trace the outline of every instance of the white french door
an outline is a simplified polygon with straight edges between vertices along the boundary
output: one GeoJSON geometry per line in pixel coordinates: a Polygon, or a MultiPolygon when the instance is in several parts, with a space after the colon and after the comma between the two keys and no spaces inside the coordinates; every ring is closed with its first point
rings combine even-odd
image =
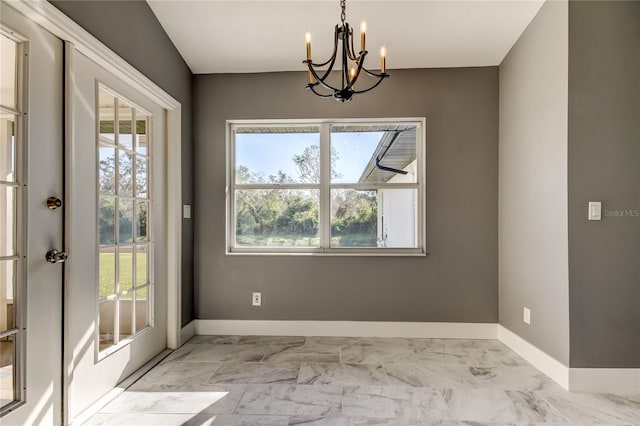
{"type": "MultiPolygon", "coordinates": [[[[49,250],[63,250],[63,217],[66,207],[53,199],[63,200],[63,46],[62,41],[19,13],[3,0],[0,5],[1,36],[0,91],[0,230],[1,237],[0,262],[0,392],[2,403],[2,425],[43,425],[59,424],[61,420],[61,347],[63,264],[50,264],[44,258],[49,250]],[[49,208],[46,201],[53,196],[49,208]]],[[[51,260],[63,260],[62,255],[51,260]]]]}
{"type": "Polygon", "coordinates": [[[68,419],[72,421],[81,412],[141,366],[167,347],[166,300],[167,265],[165,228],[166,218],[165,135],[166,111],[76,50],[71,44],[66,44],[66,54],[68,135],[66,144],[67,242],[68,259],[67,266],[65,312],[66,395],[68,419]]]}

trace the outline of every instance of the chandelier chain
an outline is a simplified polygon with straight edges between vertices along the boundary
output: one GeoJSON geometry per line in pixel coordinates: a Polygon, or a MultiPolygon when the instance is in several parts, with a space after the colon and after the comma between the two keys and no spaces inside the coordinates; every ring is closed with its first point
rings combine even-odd
{"type": "Polygon", "coordinates": [[[344,25],[346,18],[346,0],[340,0],[341,12],[341,21],[343,25],[344,25]]]}

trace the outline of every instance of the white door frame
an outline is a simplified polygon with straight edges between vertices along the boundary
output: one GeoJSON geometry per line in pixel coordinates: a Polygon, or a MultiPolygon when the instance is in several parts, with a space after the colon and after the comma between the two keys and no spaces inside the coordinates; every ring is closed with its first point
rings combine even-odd
{"type": "MultiPolygon", "coordinates": [[[[80,52],[159,105],[167,110],[167,219],[166,228],[167,254],[167,345],[171,350],[180,346],[181,322],[181,296],[182,214],[181,157],[181,104],[164,90],[128,63],[105,45],[46,0],[7,0],[11,6],[62,40],[71,44],[80,52]]],[[[65,129],[70,130],[68,122],[65,129]]]]}

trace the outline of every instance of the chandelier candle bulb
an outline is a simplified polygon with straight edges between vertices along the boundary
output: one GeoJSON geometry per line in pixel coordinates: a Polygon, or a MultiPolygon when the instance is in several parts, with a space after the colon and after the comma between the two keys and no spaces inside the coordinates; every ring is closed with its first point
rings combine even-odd
{"type": "Polygon", "coordinates": [[[386,49],[384,46],[380,49],[381,61],[381,73],[385,73],[386,69],[386,49]]]}
{"type": "Polygon", "coordinates": [[[362,21],[360,25],[361,37],[361,51],[365,51],[366,32],[367,26],[366,21],[362,21]]]}
{"type": "Polygon", "coordinates": [[[311,58],[311,36],[309,32],[306,32],[305,34],[306,48],[306,52],[307,60],[310,60],[311,58]]]}

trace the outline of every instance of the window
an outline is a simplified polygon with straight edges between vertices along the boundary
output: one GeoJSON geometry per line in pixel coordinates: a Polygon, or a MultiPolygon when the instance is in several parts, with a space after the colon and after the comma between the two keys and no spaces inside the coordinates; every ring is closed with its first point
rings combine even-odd
{"type": "Polygon", "coordinates": [[[397,119],[372,121],[316,121],[294,122],[277,121],[265,122],[229,121],[227,204],[228,208],[227,251],[231,253],[312,253],[335,254],[424,254],[424,119],[397,119]]]}
{"type": "Polygon", "coordinates": [[[0,273],[0,408],[2,412],[9,411],[24,398],[22,383],[24,375],[24,342],[26,334],[24,319],[25,283],[24,281],[25,255],[24,243],[25,235],[22,222],[24,215],[24,206],[22,202],[26,196],[25,175],[23,166],[24,148],[23,123],[21,119],[23,108],[23,94],[19,88],[22,80],[23,58],[22,52],[26,50],[26,42],[21,42],[0,34],[0,47],[2,70],[0,77],[0,273]]]}
{"type": "Polygon", "coordinates": [[[153,281],[151,264],[153,260],[152,239],[150,234],[151,224],[150,174],[151,144],[150,125],[152,116],[109,89],[100,84],[98,100],[98,218],[98,242],[99,246],[98,297],[99,351],[105,355],[127,343],[133,336],[152,325],[152,309],[153,281]]]}

